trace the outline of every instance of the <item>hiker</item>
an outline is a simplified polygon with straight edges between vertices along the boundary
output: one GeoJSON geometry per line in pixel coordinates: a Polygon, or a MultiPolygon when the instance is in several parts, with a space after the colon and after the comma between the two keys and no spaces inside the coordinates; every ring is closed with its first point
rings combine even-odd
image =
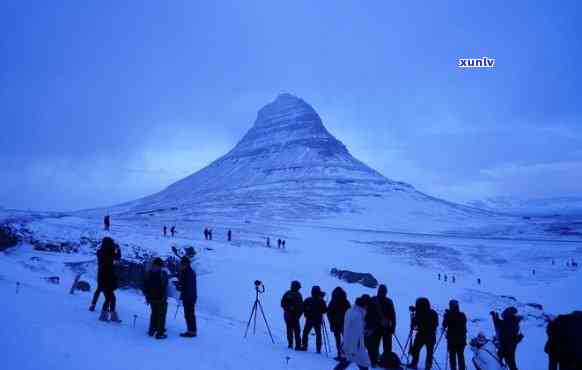
{"type": "Polygon", "coordinates": [[[104,218],[104,229],[105,231],[109,231],[110,229],[110,216],[108,215],[107,214],[104,218]]]}
{"type": "Polygon", "coordinates": [[[467,342],[467,320],[465,314],[460,311],[459,303],[456,299],[449,302],[449,309],[445,310],[444,318],[442,324],[443,330],[446,330],[447,346],[451,370],[466,370],[466,365],[464,357],[464,352],[467,342]]]}
{"type": "Polygon", "coordinates": [[[417,330],[412,347],[411,346],[412,362],[407,366],[412,369],[417,369],[421,348],[426,345],[426,354],[425,369],[429,370],[432,368],[434,349],[436,342],[436,332],[438,325],[438,314],[431,308],[429,298],[422,297],[417,299],[416,303],[416,307],[411,307],[415,312],[412,318],[411,326],[417,330]]]}
{"type": "Polygon", "coordinates": [[[456,281],[456,279],[454,275],[452,277],[452,283],[455,283],[456,281]]]}
{"type": "Polygon", "coordinates": [[[266,239],[266,246],[269,247],[270,247],[270,239],[268,236],[266,239]]]}
{"type": "Polygon", "coordinates": [[[282,240],[282,248],[285,249],[286,243],[286,241],[284,240],[282,240]]]}
{"type": "Polygon", "coordinates": [[[444,277],[444,281],[447,282],[447,276],[445,273],[444,277]]]}
{"type": "Polygon", "coordinates": [[[195,305],[197,301],[197,276],[195,271],[191,267],[191,263],[189,257],[183,256],[180,261],[180,270],[178,276],[178,285],[177,287],[180,292],[180,299],[182,302],[187,329],[187,331],[179,335],[182,337],[191,338],[197,336],[197,328],[195,312],[195,305]]]}
{"type": "Polygon", "coordinates": [[[167,227],[165,224],[163,227],[163,236],[166,237],[167,235],[167,227]]]}
{"type": "Polygon", "coordinates": [[[278,249],[280,249],[282,244],[282,240],[279,238],[277,241],[277,245],[278,249]]]}
{"type": "Polygon", "coordinates": [[[153,260],[151,271],[150,269],[144,282],[144,291],[147,304],[150,305],[151,310],[150,323],[148,333],[148,335],[157,339],[163,339],[167,338],[165,324],[166,324],[167,306],[168,273],[163,269],[164,263],[161,258],[158,257],[153,260]]]}
{"type": "Polygon", "coordinates": [[[377,296],[372,298],[368,306],[365,319],[366,323],[366,346],[369,354],[372,367],[378,366],[380,357],[379,347],[381,341],[383,345],[383,353],[387,354],[392,352],[392,335],[394,332],[396,323],[394,305],[391,299],[387,297],[387,287],[383,284],[378,287],[377,296]]]}
{"type": "Polygon", "coordinates": [[[481,285],[481,279],[479,278],[477,278],[477,281],[478,285],[481,285]]]}
{"type": "Polygon", "coordinates": [[[549,361],[549,370],[567,370],[582,369],[582,311],[575,311],[566,315],[560,315],[548,323],[547,330],[548,340],[545,346],[545,352],[548,353],[549,361]]]}
{"type": "Polygon", "coordinates": [[[330,302],[328,306],[328,313],[327,313],[331,331],[334,335],[336,345],[337,355],[335,359],[339,361],[342,358],[341,349],[342,338],[344,330],[344,321],[347,310],[351,308],[351,305],[347,298],[347,293],[339,286],[333,290],[330,302]]]}
{"type": "Polygon", "coordinates": [[[171,235],[173,238],[174,236],[175,238],[176,230],[175,226],[172,226],[170,230],[171,235]]]}
{"type": "Polygon", "coordinates": [[[305,325],[303,331],[302,342],[302,350],[307,352],[308,346],[309,335],[312,329],[315,329],[316,339],[316,350],[318,354],[321,353],[322,341],[322,332],[323,316],[327,311],[327,306],[323,298],[326,295],[321,290],[319,286],[316,285],[312,287],[311,296],[304,301],[304,305],[305,325]]]}
{"type": "Polygon", "coordinates": [[[227,239],[229,242],[232,241],[232,231],[229,229],[227,233],[227,239]]]}
{"type": "Polygon", "coordinates": [[[517,315],[518,311],[515,307],[508,307],[503,312],[500,319],[498,313],[492,311],[491,315],[493,319],[494,325],[499,341],[500,347],[498,353],[499,360],[504,360],[509,370],[517,370],[516,361],[516,351],[518,343],[523,339],[523,335],[520,332],[519,322],[523,319],[517,315]]]}
{"type": "Polygon", "coordinates": [[[293,348],[293,340],[295,340],[295,350],[299,351],[302,348],[301,343],[301,339],[300,318],[303,313],[303,299],[301,293],[298,291],[301,289],[301,285],[299,281],[292,281],[290,290],[284,294],[281,300],[281,306],[284,311],[284,319],[286,326],[288,344],[288,348],[293,348]]]}
{"type": "Polygon", "coordinates": [[[204,234],[205,240],[208,240],[209,235],[208,234],[208,228],[205,228],[204,230],[204,234]]]}
{"type": "Polygon", "coordinates": [[[442,274],[438,273],[438,278],[439,282],[441,279],[441,275],[442,274]]]}
{"type": "Polygon", "coordinates": [[[349,309],[346,313],[344,323],[344,333],[342,345],[342,357],[339,364],[333,370],[346,370],[353,361],[358,366],[359,370],[367,370],[371,365],[364,341],[365,320],[366,312],[370,299],[369,295],[364,295],[356,299],[355,306],[349,309]]]}
{"type": "Polygon", "coordinates": [[[116,297],[114,292],[117,288],[117,279],[114,268],[114,261],[121,259],[121,254],[119,246],[115,244],[114,240],[109,237],[104,237],[102,241],[100,249],[97,251],[98,267],[97,279],[98,281],[98,287],[103,293],[105,297],[105,301],[102,307],[102,311],[99,320],[102,321],[107,321],[120,322],[119,318],[116,311],[116,297]]]}

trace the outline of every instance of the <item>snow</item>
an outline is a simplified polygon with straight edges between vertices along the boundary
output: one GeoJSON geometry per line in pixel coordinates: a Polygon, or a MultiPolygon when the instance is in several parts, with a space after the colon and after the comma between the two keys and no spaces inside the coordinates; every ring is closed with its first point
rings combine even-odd
{"type": "MultiPolygon", "coordinates": [[[[580,270],[565,266],[567,260],[582,259],[582,222],[576,219],[532,218],[515,217],[473,207],[454,204],[419,192],[410,185],[389,179],[352,157],[346,147],[326,130],[314,109],[300,99],[285,93],[261,110],[254,125],[233,150],[198,172],[149,197],[112,207],[63,214],[0,210],[0,224],[7,223],[25,239],[22,244],[0,253],[0,294],[5,298],[0,308],[0,326],[4,334],[0,338],[4,368],[11,369],[211,369],[332,369],[335,362],[321,355],[287,350],[280,299],[292,280],[302,281],[304,297],[315,284],[329,292],[342,285],[351,301],[363,293],[374,295],[374,290],[340,281],[329,274],[332,268],[373,274],[387,289],[396,306],[398,339],[405,344],[409,328],[409,307],[419,296],[428,296],[441,318],[450,298],[458,299],[469,320],[469,338],[479,333],[494,334],[488,312],[515,305],[525,318],[521,328],[525,336],[518,349],[518,365],[525,370],[545,369],[545,318],[582,308],[582,277],[580,270]],[[97,322],[97,314],[88,312],[90,293],[67,294],[74,277],[69,263],[84,262],[89,269],[83,277],[95,286],[94,243],[109,235],[119,243],[126,259],[139,254],[170,256],[172,247],[194,246],[197,252],[199,337],[189,341],[177,336],[185,328],[181,314],[174,320],[176,302],[171,298],[168,314],[169,340],[159,342],[146,336],[148,311],[140,291],[118,290],[118,311],[124,322],[120,325],[97,322]],[[255,296],[253,281],[264,281],[267,291],[260,297],[277,343],[272,344],[259,318],[257,335],[242,339],[255,296]],[[30,243],[78,244],[78,253],[56,253],[36,251],[30,243]],[[177,238],[161,237],[163,225],[177,227],[177,238]],[[102,216],[111,214],[112,231],[102,231],[102,216]],[[206,227],[213,228],[214,241],[205,241],[201,231],[206,227]],[[277,237],[287,240],[286,250],[275,249],[277,237]],[[59,275],[62,284],[50,285],[44,278],[59,275]],[[226,242],[226,231],[233,230],[233,242],[226,242]],[[447,282],[437,279],[438,273],[449,276],[447,282]],[[273,247],[265,247],[265,238],[270,237],[273,247]]],[[[443,365],[446,345],[440,345],[435,358],[443,365]]],[[[469,347],[464,355],[471,359],[469,347]]]]}

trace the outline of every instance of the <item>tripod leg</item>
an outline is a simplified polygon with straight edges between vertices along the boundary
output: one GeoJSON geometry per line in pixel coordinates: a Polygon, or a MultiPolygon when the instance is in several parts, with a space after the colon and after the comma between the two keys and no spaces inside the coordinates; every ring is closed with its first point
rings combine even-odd
{"type": "MultiPolygon", "coordinates": [[[[263,309],[262,305],[260,301],[257,301],[266,325],[268,332],[273,344],[275,344],[275,342],[272,334],[263,309]]],[[[256,319],[256,316],[255,317],[256,319]]]]}
{"type": "Polygon", "coordinates": [[[253,321],[253,335],[257,334],[256,333],[256,329],[257,313],[257,303],[260,301],[256,300],[258,301],[255,301],[255,308],[254,312],[255,312],[253,321]]]}
{"type": "Polygon", "coordinates": [[[254,314],[255,314],[256,308],[256,301],[252,308],[250,317],[249,318],[246,328],[244,338],[246,338],[248,333],[249,328],[254,314]]]}

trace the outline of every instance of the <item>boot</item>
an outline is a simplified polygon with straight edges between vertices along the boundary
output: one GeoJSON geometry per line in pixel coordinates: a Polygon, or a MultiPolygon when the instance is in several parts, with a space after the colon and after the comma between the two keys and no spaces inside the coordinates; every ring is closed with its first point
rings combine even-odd
{"type": "Polygon", "coordinates": [[[117,323],[121,323],[121,321],[118,316],[116,311],[112,311],[114,312],[111,312],[111,321],[117,323]]]}
{"type": "Polygon", "coordinates": [[[156,334],[155,338],[158,339],[166,339],[167,337],[168,336],[164,333],[160,333],[156,334]]]}
{"type": "Polygon", "coordinates": [[[108,322],[109,320],[109,312],[104,310],[105,311],[102,311],[99,317],[99,321],[108,322]]]}
{"type": "Polygon", "coordinates": [[[89,311],[94,312],[95,310],[95,305],[91,304],[89,310],[89,311]]]}
{"type": "Polygon", "coordinates": [[[196,333],[192,331],[186,331],[188,332],[181,333],[180,336],[186,338],[192,338],[196,337],[196,333]]]}

